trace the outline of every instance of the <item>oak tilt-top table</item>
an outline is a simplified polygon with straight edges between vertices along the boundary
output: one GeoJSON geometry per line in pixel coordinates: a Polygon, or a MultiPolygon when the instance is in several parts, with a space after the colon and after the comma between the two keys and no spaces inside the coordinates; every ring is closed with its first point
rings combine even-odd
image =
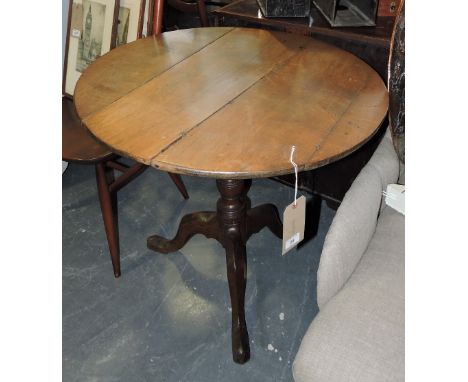
{"type": "Polygon", "coordinates": [[[295,159],[300,171],[313,169],[343,157],[360,147],[376,132],[387,112],[388,100],[386,87],[376,72],[352,54],[308,37],[256,29],[230,28],[199,28],[165,33],[158,37],[145,38],[115,49],[93,62],[78,81],[74,98],[77,112],[83,123],[96,137],[118,153],[159,169],[175,173],[215,178],[220,195],[216,212],[197,212],[183,217],[175,238],[170,240],[155,235],[148,238],[148,248],[165,254],[178,250],[195,234],[202,234],[221,243],[226,251],[227,271],[232,310],[232,349],[234,362],[245,363],[250,357],[249,343],[244,308],[246,281],[246,243],[250,236],[267,226],[277,237],[282,238],[282,224],[275,205],[267,204],[251,208],[247,194],[251,178],[270,177],[294,172],[289,160],[291,146],[296,145],[295,159]]]}

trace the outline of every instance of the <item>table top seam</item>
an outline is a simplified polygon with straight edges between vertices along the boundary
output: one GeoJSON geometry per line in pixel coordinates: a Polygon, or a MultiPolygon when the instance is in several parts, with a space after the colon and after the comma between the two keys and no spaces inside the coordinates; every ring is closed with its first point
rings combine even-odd
{"type": "Polygon", "coordinates": [[[305,51],[305,47],[311,44],[308,40],[304,46],[299,45],[296,52],[287,58],[276,64],[267,72],[238,94],[228,101],[223,105],[201,121],[196,124],[190,128],[182,132],[179,136],[169,143],[164,147],[156,154],[150,158],[149,163],[151,163],[160,155],[169,149],[178,142],[191,132],[197,128],[201,125],[206,121],[232,103],[232,102],[240,97],[249,90],[277,69],[282,66],[283,66],[292,59],[305,51]]]}
{"type": "MultiPolygon", "coordinates": [[[[93,112],[80,120],[83,127],[87,127],[84,125],[84,121],[101,112],[105,110],[123,98],[127,96],[144,86],[158,77],[169,71],[175,67],[201,51],[223,37],[237,29],[236,27],[232,27],[231,29],[216,38],[212,41],[200,48],[193,52],[189,55],[178,61],[161,72],[155,75],[133,88],[102,108],[98,110],[93,112]]],[[[157,37],[153,36],[153,40],[157,37]]]]}

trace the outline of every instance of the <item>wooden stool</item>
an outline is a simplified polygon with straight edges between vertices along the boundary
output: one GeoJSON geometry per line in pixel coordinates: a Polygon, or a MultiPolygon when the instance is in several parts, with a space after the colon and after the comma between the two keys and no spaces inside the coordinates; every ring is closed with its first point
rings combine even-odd
{"type": "MultiPolygon", "coordinates": [[[[146,170],[147,166],[139,163],[129,166],[123,164],[116,161],[119,157],[106,146],[93,137],[87,129],[81,126],[81,123],[75,112],[73,101],[68,98],[62,97],[62,157],[64,161],[95,166],[98,192],[105,229],[115,277],[121,276],[117,200],[117,191],[146,170]],[[122,173],[118,178],[114,178],[114,169],[122,173]]],[[[185,185],[179,175],[168,173],[185,199],[189,198],[185,185]]]]}

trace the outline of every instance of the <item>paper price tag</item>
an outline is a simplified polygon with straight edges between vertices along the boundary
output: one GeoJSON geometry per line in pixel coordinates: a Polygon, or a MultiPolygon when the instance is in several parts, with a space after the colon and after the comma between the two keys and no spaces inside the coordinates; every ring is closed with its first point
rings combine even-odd
{"type": "Polygon", "coordinates": [[[81,31],[76,29],[73,29],[71,32],[72,36],[76,38],[80,38],[81,36],[81,31]]]}
{"type": "Polygon", "coordinates": [[[299,243],[300,239],[300,235],[299,233],[295,233],[290,239],[286,240],[285,246],[285,250],[288,250],[294,246],[298,243],[299,243]]]}
{"type": "Polygon", "coordinates": [[[304,239],[306,199],[303,195],[296,200],[296,206],[294,206],[294,202],[287,206],[284,212],[283,217],[283,236],[282,255],[285,255],[289,250],[293,248],[304,239]]]}

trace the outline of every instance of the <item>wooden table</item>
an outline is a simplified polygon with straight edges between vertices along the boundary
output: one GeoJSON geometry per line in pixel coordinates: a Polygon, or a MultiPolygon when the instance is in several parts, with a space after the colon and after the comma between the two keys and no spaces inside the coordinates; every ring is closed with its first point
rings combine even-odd
{"type": "Polygon", "coordinates": [[[199,212],[185,216],[174,239],[170,240],[155,235],[148,238],[148,248],[165,254],[178,250],[196,233],[218,240],[226,250],[227,271],[232,309],[232,349],[234,362],[243,363],[249,359],[249,343],[244,308],[246,280],[246,243],[249,237],[266,226],[281,239],[282,225],[275,205],[267,204],[251,208],[247,194],[251,178],[268,177],[294,172],[289,160],[291,146],[296,145],[295,161],[300,171],[316,168],[345,156],[365,143],[376,131],[387,112],[388,98],[384,83],[372,69],[356,57],[344,51],[308,37],[254,29],[230,28],[201,28],[166,33],[156,38],[146,38],[115,49],[92,63],[80,79],[75,90],[75,105],[82,122],[96,137],[110,146],[116,152],[164,171],[215,178],[220,195],[216,212],[199,212]]]}

